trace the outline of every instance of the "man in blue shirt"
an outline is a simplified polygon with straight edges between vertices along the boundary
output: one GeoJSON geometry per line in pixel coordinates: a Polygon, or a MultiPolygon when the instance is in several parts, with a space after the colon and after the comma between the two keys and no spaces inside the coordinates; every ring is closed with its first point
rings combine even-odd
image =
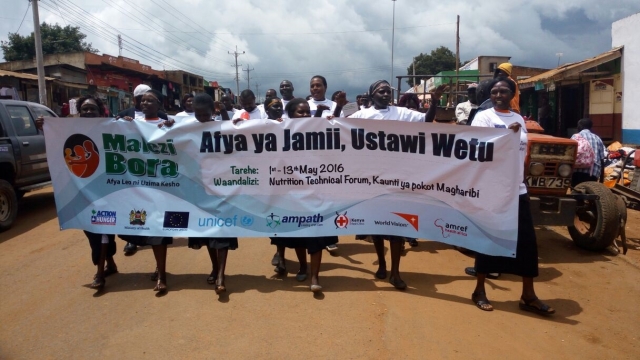
{"type": "Polygon", "coordinates": [[[572,177],[572,188],[579,184],[588,181],[598,181],[602,168],[602,161],[605,157],[605,147],[600,137],[590,131],[593,125],[592,119],[584,118],[579,120],[577,125],[578,133],[571,137],[575,140],[575,135],[580,135],[588,141],[594,151],[595,159],[593,166],[590,168],[584,168],[576,169],[572,177]]]}

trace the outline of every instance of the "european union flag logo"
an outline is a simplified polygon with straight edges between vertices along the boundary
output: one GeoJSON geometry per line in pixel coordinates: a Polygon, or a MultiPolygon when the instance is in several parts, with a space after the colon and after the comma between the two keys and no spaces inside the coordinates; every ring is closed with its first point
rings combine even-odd
{"type": "Polygon", "coordinates": [[[189,220],[189,212],[165,211],[163,226],[165,228],[184,228],[184,229],[188,228],[189,220]]]}

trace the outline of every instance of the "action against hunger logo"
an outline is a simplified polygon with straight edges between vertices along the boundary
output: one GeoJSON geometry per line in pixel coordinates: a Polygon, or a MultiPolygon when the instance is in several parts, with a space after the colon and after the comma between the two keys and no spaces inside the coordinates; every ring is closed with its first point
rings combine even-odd
{"type": "Polygon", "coordinates": [[[94,174],[98,167],[100,162],[99,152],[98,151],[95,142],[88,137],[82,134],[73,134],[65,141],[63,154],[65,162],[69,170],[76,176],[80,178],[86,178],[94,174]]]}

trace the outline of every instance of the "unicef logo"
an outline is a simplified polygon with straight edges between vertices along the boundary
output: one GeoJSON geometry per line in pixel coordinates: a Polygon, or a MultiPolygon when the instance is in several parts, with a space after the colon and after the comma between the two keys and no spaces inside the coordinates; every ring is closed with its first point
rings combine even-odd
{"type": "Polygon", "coordinates": [[[254,222],[254,218],[252,216],[248,216],[246,215],[241,218],[241,224],[246,227],[248,227],[252,226],[254,222]]]}

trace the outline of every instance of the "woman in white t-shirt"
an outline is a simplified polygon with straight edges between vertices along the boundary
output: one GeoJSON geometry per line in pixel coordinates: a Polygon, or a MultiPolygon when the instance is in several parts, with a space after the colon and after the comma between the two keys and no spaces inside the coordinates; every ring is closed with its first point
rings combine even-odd
{"type": "Polygon", "coordinates": [[[183,96],[182,103],[181,103],[184,110],[184,111],[177,113],[176,116],[193,116],[194,112],[193,105],[194,95],[190,94],[187,94],[183,96]]]}
{"type": "MultiPolygon", "coordinates": [[[[487,298],[484,284],[488,273],[508,273],[521,276],[523,280],[523,287],[519,305],[520,309],[543,315],[549,315],[555,313],[554,309],[545,304],[537,298],[534,288],[533,279],[538,276],[538,260],[536,236],[531,215],[529,199],[526,186],[522,180],[519,190],[518,228],[516,258],[484,255],[479,253],[476,256],[475,266],[477,281],[476,287],[472,295],[472,300],[480,310],[492,311],[493,307],[487,298]]],[[[494,107],[479,113],[475,117],[471,126],[501,128],[508,128],[520,134],[519,155],[519,165],[518,172],[519,176],[524,176],[524,164],[527,146],[527,137],[525,123],[520,115],[510,110],[510,102],[514,96],[516,89],[516,84],[508,78],[500,77],[493,80],[489,86],[491,99],[494,107]]]]}
{"type": "MultiPolygon", "coordinates": [[[[167,292],[166,277],[166,267],[167,245],[172,243],[173,237],[151,236],[123,235],[118,236],[128,242],[140,246],[151,245],[157,265],[156,270],[152,276],[152,281],[158,281],[153,291],[163,292],[167,292]]],[[[134,119],[128,116],[124,116],[124,120],[131,121],[140,121],[156,125],[160,127],[167,125],[164,120],[158,117],[158,112],[162,103],[162,94],[155,90],[149,90],[142,96],[141,103],[142,116],[138,116],[134,119]]]]}
{"type": "Polygon", "coordinates": [[[310,79],[310,88],[311,98],[308,102],[312,117],[317,117],[340,116],[341,109],[336,102],[326,98],[327,82],[323,76],[317,75],[310,79]]]}

